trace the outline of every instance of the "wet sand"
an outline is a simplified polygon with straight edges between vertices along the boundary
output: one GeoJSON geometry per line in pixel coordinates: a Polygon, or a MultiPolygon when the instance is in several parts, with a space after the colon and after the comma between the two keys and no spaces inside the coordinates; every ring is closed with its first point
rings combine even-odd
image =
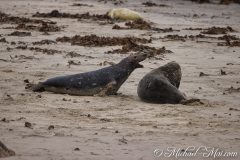
{"type": "MultiPolygon", "coordinates": [[[[0,72],[1,78],[0,91],[0,140],[9,148],[15,151],[16,155],[7,159],[17,160],[64,159],[116,159],[136,159],[140,160],[159,159],[174,159],[174,157],[154,157],[153,151],[157,148],[164,150],[168,147],[185,148],[189,146],[202,146],[218,148],[226,152],[231,151],[240,153],[240,100],[240,46],[229,46],[229,40],[221,40],[217,38],[226,35],[233,35],[239,38],[240,25],[240,5],[236,4],[225,5],[211,4],[199,4],[186,1],[156,1],[156,3],[168,5],[163,7],[159,6],[147,7],[142,5],[142,1],[130,1],[116,6],[111,2],[61,0],[55,1],[19,0],[1,0],[0,11],[13,16],[44,20],[56,28],[46,34],[38,28],[23,30],[17,30],[18,22],[0,22],[0,39],[6,38],[0,42],[0,72]],[[147,43],[143,45],[159,48],[164,47],[174,53],[163,53],[150,58],[141,63],[145,68],[135,70],[121,88],[116,96],[98,97],[82,97],[49,93],[50,92],[34,93],[25,89],[27,80],[37,83],[51,77],[95,70],[109,65],[109,61],[116,63],[133,52],[125,54],[107,54],[106,52],[116,49],[121,49],[122,45],[102,46],[71,45],[67,42],[56,42],[57,38],[65,36],[71,37],[77,35],[85,36],[91,34],[108,37],[133,37],[151,39],[151,43],[147,43]],[[183,73],[180,90],[190,97],[200,98],[203,103],[194,103],[186,105],[151,104],[140,101],[137,95],[137,85],[141,78],[151,70],[163,65],[171,61],[176,61],[181,65],[183,73]],[[173,32],[164,32],[151,30],[129,29],[112,30],[115,23],[125,28],[124,22],[113,22],[89,19],[65,18],[48,18],[32,17],[36,12],[48,13],[54,10],[74,14],[79,13],[104,14],[110,9],[116,7],[126,7],[140,13],[146,21],[156,28],[172,28],[173,32]],[[205,30],[186,30],[186,28],[200,28],[205,29],[212,27],[225,27],[229,26],[235,31],[224,34],[201,34],[210,37],[200,38],[183,38],[179,40],[166,38],[167,35],[196,36],[205,30]],[[19,36],[10,35],[13,31],[31,32],[31,35],[19,36]],[[75,3],[89,4],[93,6],[71,6],[75,3]],[[32,44],[47,39],[50,44],[32,44]],[[69,56],[73,51],[77,56],[69,56]],[[58,22],[52,25],[49,21],[58,22]],[[31,127],[27,122],[31,122],[31,127]]],[[[39,27],[42,23],[30,22],[28,23],[39,27]]],[[[184,156],[179,159],[188,159],[184,156]]],[[[214,159],[212,156],[205,159],[214,159]]]]}

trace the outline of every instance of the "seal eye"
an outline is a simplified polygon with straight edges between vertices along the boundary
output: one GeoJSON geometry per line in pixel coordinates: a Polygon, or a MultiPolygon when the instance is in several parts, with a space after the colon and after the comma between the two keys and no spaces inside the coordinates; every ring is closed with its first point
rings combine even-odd
{"type": "Polygon", "coordinates": [[[138,56],[134,56],[134,59],[138,58],[136,57],[138,56]]]}

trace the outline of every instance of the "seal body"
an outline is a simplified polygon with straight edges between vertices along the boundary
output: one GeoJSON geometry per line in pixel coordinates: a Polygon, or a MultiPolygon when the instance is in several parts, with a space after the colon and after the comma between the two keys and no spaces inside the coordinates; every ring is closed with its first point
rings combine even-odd
{"type": "Polygon", "coordinates": [[[138,85],[138,96],[139,96],[141,100],[151,103],[167,103],[174,104],[178,103],[183,100],[186,99],[184,94],[179,91],[178,89],[180,85],[181,77],[181,69],[178,63],[174,62],[171,62],[154,70],[144,76],[141,80],[138,85]]]}
{"type": "Polygon", "coordinates": [[[114,8],[116,9],[112,9],[106,14],[113,19],[129,20],[137,20],[142,19],[142,18],[139,13],[136,12],[126,8],[114,8]]]}
{"type": "Polygon", "coordinates": [[[141,54],[137,55],[133,55],[126,58],[119,62],[118,64],[104,68],[94,71],[83,73],[52,78],[33,86],[32,89],[34,91],[51,91],[51,92],[67,94],[83,96],[90,96],[99,94],[100,95],[111,95],[115,94],[121,86],[135,69],[144,67],[138,63],[145,60],[147,56],[146,54],[141,54]]]}

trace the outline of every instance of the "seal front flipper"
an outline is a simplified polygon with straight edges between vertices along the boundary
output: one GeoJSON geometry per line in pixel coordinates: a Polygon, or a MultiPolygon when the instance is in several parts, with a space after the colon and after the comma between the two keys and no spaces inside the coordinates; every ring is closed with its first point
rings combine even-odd
{"type": "Polygon", "coordinates": [[[186,97],[183,93],[179,91],[177,87],[173,85],[168,81],[166,81],[162,79],[157,79],[159,80],[155,83],[155,87],[159,89],[160,89],[160,87],[162,92],[157,93],[159,100],[158,98],[159,102],[160,102],[172,104],[176,104],[181,102],[181,101],[186,99],[186,97]],[[164,81],[161,81],[162,80],[164,81]]]}
{"type": "Polygon", "coordinates": [[[98,96],[102,97],[108,95],[112,95],[116,94],[116,91],[117,83],[114,79],[114,81],[112,81],[102,88],[100,92],[94,95],[94,96],[98,96]]]}

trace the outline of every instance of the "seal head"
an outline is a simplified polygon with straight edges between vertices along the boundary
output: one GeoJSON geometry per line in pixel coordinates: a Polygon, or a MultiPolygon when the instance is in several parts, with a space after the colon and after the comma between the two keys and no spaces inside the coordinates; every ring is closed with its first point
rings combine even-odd
{"type": "Polygon", "coordinates": [[[165,65],[158,68],[150,72],[152,74],[164,75],[165,79],[166,77],[170,83],[174,86],[178,88],[179,88],[182,75],[181,68],[179,64],[173,61],[174,62],[170,62],[165,65]]]}
{"type": "Polygon", "coordinates": [[[126,58],[119,62],[119,65],[128,67],[130,72],[130,70],[133,70],[137,68],[144,68],[142,67],[144,66],[139,63],[140,62],[146,59],[147,58],[147,54],[143,53],[140,54],[132,55],[126,58]]]}

